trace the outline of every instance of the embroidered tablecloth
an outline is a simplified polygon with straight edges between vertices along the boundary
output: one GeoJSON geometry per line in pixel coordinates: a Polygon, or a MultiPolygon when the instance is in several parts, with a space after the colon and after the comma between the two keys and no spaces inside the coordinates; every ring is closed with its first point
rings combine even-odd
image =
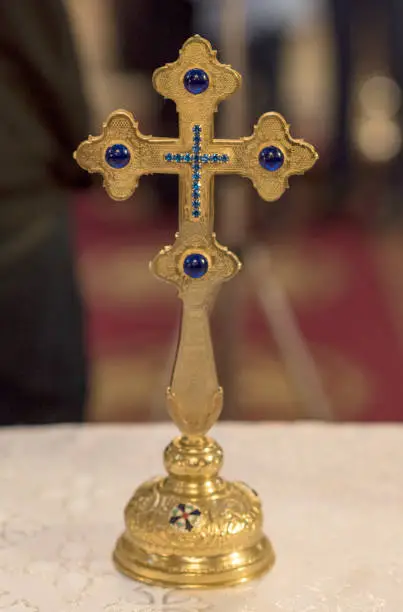
{"type": "Polygon", "coordinates": [[[0,610],[10,612],[323,612],[401,612],[403,608],[403,426],[368,426],[305,424],[223,424],[216,427],[213,433],[226,450],[225,477],[247,482],[259,491],[264,503],[266,530],[277,551],[277,562],[273,571],[261,580],[247,586],[215,591],[185,591],[157,589],[133,582],[115,572],[110,559],[115,540],[123,528],[122,511],[134,488],[144,479],[162,472],[161,451],[176,432],[172,425],[74,426],[0,430],[0,610]]]}

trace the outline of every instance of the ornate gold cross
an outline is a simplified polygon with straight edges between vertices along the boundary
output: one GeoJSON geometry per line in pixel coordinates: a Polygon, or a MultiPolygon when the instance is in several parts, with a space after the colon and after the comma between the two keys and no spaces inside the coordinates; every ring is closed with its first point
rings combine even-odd
{"type": "Polygon", "coordinates": [[[179,137],[174,139],[145,136],[138,130],[138,124],[129,112],[118,110],[109,116],[99,137],[90,137],[78,147],[74,157],[85,170],[102,173],[107,192],[114,200],[123,200],[132,195],[142,174],[174,173],[179,175],[179,226],[174,245],[165,247],[150,264],[152,270],[158,277],[176,285],[183,303],[182,327],[171,383],[167,393],[170,414],[181,431],[188,435],[201,435],[207,432],[219,416],[222,406],[222,391],[218,383],[208,321],[209,307],[220,284],[232,278],[242,266],[236,255],[218,243],[214,231],[214,175],[219,174],[239,174],[250,179],[262,198],[271,201],[278,199],[288,186],[288,177],[293,174],[301,174],[313,166],[317,158],[314,148],[301,140],[292,140],[285,120],[277,113],[266,113],[259,120],[251,136],[236,140],[214,139],[214,115],[220,102],[230,96],[241,84],[241,76],[229,66],[221,64],[208,41],[196,35],[185,42],[176,61],[156,70],[153,77],[154,88],[163,96],[175,101],[179,118],[179,137]]]}
{"type": "Polygon", "coordinates": [[[312,146],[291,138],[285,120],[277,113],[267,113],[261,117],[251,136],[237,140],[214,139],[213,117],[219,103],[235,91],[241,82],[240,75],[230,67],[219,63],[208,41],[195,35],[184,44],[177,61],[157,70],[153,78],[154,87],[162,95],[175,101],[179,117],[179,139],[144,137],[130,113],[121,110],[110,114],[100,137],[91,137],[80,145],[75,155],[79,164],[89,171],[103,174],[106,191],[116,200],[126,199],[134,192],[141,174],[156,173],[178,173],[180,186],[179,227],[173,246],[165,247],[151,263],[151,269],[159,277],[175,285],[183,302],[182,328],[171,382],[167,392],[169,413],[184,435],[172,441],[164,451],[164,463],[169,475],[143,483],[134,493],[125,510],[125,530],[117,542],[114,553],[115,565],[123,572],[134,578],[161,585],[198,586],[224,586],[255,578],[268,570],[274,562],[274,550],[263,532],[263,514],[258,494],[243,483],[225,481],[218,475],[223,459],[222,447],[204,435],[218,418],[222,405],[222,391],[218,383],[209,328],[209,310],[219,285],[233,277],[241,267],[238,257],[217,242],[214,232],[214,176],[218,173],[236,173],[249,178],[264,200],[277,200],[286,189],[289,175],[302,173],[313,165],[317,156],[312,146]]]}

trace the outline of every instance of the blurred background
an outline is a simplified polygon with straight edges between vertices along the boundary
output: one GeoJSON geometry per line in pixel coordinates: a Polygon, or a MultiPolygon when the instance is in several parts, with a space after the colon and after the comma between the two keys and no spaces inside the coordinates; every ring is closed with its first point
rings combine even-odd
{"type": "MultiPolygon", "coordinates": [[[[69,50],[77,68],[73,77],[61,62],[52,74],[48,55],[58,52],[65,62],[67,50],[44,8],[49,2],[42,2],[42,31],[34,40],[55,39],[38,58],[37,71],[21,80],[21,65],[14,77],[9,62],[25,57],[18,46],[3,45],[2,95],[8,139],[1,144],[0,202],[11,202],[8,164],[33,168],[25,149],[58,140],[60,151],[50,144],[45,155],[47,169],[56,154],[66,160],[88,132],[97,135],[110,111],[123,107],[133,112],[144,135],[177,136],[177,119],[173,102],[161,100],[151,85],[152,70],[175,58],[183,42],[195,32],[208,37],[219,51],[219,59],[243,73],[243,89],[218,108],[216,135],[236,138],[250,134],[260,114],[273,109],[283,114],[291,125],[291,135],[315,144],[321,159],[307,175],[290,179],[291,188],[278,203],[260,202],[251,185],[241,178],[223,177],[216,182],[219,239],[241,253],[246,268],[222,293],[212,322],[220,377],[227,395],[223,418],[244,420],[318,418],[331,420],[388,421],[403,420],[403,48],[403,3],[399,0],[214,0],[65,0],[62,30],[71,33],[69,50]],[[46,125],[53,138],[24,128],[25,114],[32,113],[32,96],[38,109],[46,108],[46,125]],[[23,81],[25,106],[14,120],[17,104],[4,97],[8,91],[16,92],[23,81]],[[26,160],[16,150],[16,119],[20,122],[26,160]],[[56,107],[65,111],[50,128],[48,119],[56,107]],[[59,93],[51,101],[51,86],[60,80],[59,93]]],[[[23,360],[20,351],[36,321],[26,314],[23,334],[12,329],[17,304],[28,303],[30,297],[3,297],[2,324],[15,353],[15,371],[11,373],[9,344],[3,339],[4,365],[0,379],[0,395],[13,378],[12,394],[41,357],[38,347],[57,330],[69,336],[69,360],[52,373],[51,401],[67,404],[61,416],[49,410],[44,420],[147,421],[165,419],[164,390],[168,382],[177,339],[180,308],[174,289],[151,277],[147,263],[162,246],[172,243],[177,217],[177,182],[175,177],[144,176],[133,198],[123,203],[111,202],[102,190],[100,176],[91,183],[79,168],[73,179],[63,180],[61,189],[68,194],[71,277],[78,279],[77,299],[86,332],[82,344],[70,345],[76,331],[68,331],[74,314],[46,303],[53,316],[46,317],[42,305],[40,324],[49,331],[40,334],[23,360]],[[76,397],[66,399],[63,390],[53,388],[55,380],[67,380],[69,371],[78,389],[76,397]],[[68,408],[77,401],[81,406],[75,417],[68,408]],[[70,363],[84,363],[78,375],[70,363]]],[[[42,294],[41,282],[66,305],[73,304],[62,269],[54,271],[54,284],[44,266],[29,274],[33,294],[42,294]]],[[[33,383],[39,409],[44,405],[40,398],[49,370],[45,364],[33,383]]],[[[16,210],[15,205],[1,207],[7,245],[18,232],[9,230],[8,210],[16,210]]],[[[29,182],[21,206],[31,209],[37,183],[29,182]]],[[[54,248],[41,257],[54,262],[62,239],[54,235],[54,248]]],[[[11,254],[1,274],[15,277],[15,265],[11,254]]],[[[11,35],[12,20],[4,26],[2,40],[11,35]]],[[[21,40],[27,41],[29,26],[23,22],[21,40]]],[[[33,59],[32,51],[27,48],[24,70],[33,59]]],[[[47,356],[55,368],[58,351],[47,356]]],[[[31,121],[43,125],[39,110],[31,121]]],[[[36,414],[16,420],[36,422],[36,414]]]]}

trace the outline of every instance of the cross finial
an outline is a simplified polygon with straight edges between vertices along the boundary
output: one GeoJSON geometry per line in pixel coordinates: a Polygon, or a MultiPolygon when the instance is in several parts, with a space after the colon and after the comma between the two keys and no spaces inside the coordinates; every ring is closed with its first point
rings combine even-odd
{"type": "Polygon", "coordinates": [[[219,174],[238,174],[250,179],[262,198],[271,201],[278,199],[288,186],[288,179],[293,174],[301,174],[312,167],[318,157],[314,148],[301,140],[294,140],[284,119],[277,113],[266,113],[259,120],[251,136],[236,140],[214,139],[214,115],[220,102],[234,93],[241,83],[241,77],[234,69],[219,62],[209,42],[199,36],[194,36],[185,42],[176,61],[156,70],[153,76],[153,87],[163,96],[175,102],[179,118],[179,137],[174,139],[145,136],[139,131],[137,122],[128,111],[118,110],[110,115],[103,127],[103,135],[91,137],[79,146],[75,155],[78,163],[86,170],[103,174],[106,191],[115,200],[125,200],[134,192],[141,175],[155,173],[177,173],[180,181],[179,228],[174,245],[163,249],[150,265],[156,275],[176,285],[184,304],[182,331],[171,387],[168,392],[172,416],[182,430],[188,433],[201,433],[208,430],[217,417],[221,407],[222,393],[217,381],[209,331],[206,307],[219,284],[233,277],[241,267],[238,258],[217,242],[214,232],[214,175],[219,174]]]}

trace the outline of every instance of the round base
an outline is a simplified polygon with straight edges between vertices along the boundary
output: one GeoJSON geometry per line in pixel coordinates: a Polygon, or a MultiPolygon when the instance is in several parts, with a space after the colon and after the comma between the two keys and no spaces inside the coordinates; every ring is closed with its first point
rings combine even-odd
{"type": "Polygon", "coordinates": [[[227,482],[219,478],[207,480],[187,478],[179,475],[154,479],[141,485],[130,500],[125,511],[126,530],[117,542],[114,554],[114,561],[118,569],[132,578],[154,584],[189,588],[204,587],[222,587],[251,580],[268,571],[274,562],[274,553],[271,544],[262,531],[262,510],[258,494],[242,482],[227,482]]]}
{"type": "Polygon", "coordinates": [[[156,554],[149,554],[133,545],[123,534],[117,543],[113,558],[115,565],[118,570],[132,579],[162,587],[193,588],[213,588],[233,586],[259,577],[270,569],[274,563],[275,557],[273,549],[268,539],[264,536],[258,544],[250,548],[232,553],[220,555],[213,557],[187,557],[183,556],[169,557],[156,554]]]}

